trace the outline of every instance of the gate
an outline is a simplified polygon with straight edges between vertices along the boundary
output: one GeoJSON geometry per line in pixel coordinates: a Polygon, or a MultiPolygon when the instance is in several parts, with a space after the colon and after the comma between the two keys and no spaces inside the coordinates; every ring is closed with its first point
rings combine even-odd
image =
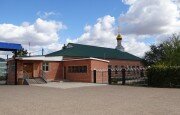
{"type": "Polygon", "coordinates": [[[117,69],[108,69],[109,83],[109,84],[120,85],[137,85],[146,86],[147,84],[146,69],[144,68],[121,68],[117,69]]]}
{"type": "Polygon", "coordinates": [[[6,84],[7,78],[7,67],[6,62],[0,62],[0,85],[2,85],[6,84]]]}

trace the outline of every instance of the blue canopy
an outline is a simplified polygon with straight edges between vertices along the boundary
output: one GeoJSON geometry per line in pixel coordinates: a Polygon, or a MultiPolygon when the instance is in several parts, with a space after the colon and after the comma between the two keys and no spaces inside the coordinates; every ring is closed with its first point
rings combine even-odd
{"type": "Polygon", "coordinates": [[[22,44],[9,43],[0,42],[0,50],[5,51],[13,51],[22,50],[23,49],[21,45],[22,44]]]}

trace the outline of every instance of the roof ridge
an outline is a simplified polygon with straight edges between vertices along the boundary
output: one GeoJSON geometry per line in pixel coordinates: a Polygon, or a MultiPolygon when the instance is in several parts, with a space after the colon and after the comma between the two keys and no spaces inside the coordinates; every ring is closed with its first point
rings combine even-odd
{"type": "MultiPolygon", "coordinates": [[[[70,44],[80,45],[84,46],[95,47],[107,49],[117,50],[118,49],[112,48],[103,47],[91,45],[84,44],[74,43],[67,43],[70,44]]],[[[122,52],[121,50],[120,52],[122,52]]],[[[118,50],[118,51],[119,51],[120,50],[118,50]]]]}

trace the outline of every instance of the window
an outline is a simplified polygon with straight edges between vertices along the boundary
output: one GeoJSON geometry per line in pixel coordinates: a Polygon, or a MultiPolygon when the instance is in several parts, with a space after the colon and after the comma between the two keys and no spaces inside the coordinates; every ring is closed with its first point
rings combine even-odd
{"type": "Polygon", "coordinates": [[[69,66],[68,69],[68,73],[71,73],[72,71],[72,66],[69,66]]]}
{"type": "Polygon", "coordinates": [[[68,72],[71,73],[87,73],[87,66],[68,66],[68,72]]]}
{"type": "Polygon", "coordinates": [[[42,66],[43,71],[49,71],[49,63],[48,62],[44,62],[42,66]]]}

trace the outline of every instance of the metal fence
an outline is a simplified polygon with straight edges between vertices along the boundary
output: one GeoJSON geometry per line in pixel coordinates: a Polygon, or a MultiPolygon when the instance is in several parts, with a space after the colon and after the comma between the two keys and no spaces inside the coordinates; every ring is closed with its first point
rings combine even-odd
{"type": "Polygon", "coordinates": [[[109,69],[108,72],[109,80],[109,84],[124,85],[147,85],[147,81],[146,70],[145,68],[124,68],[120,69],[109,69]]]}
{"type": "Polygon", "coordinates": [[[0,86],[2,84],[6,84],[7,74],[7,63],[5,62],[0,62],[0,86]]]}
{"type": "Polygon", "coordinates": [[[93,82],[96,83],[107,83],[113,85],[147,85],[148,80],[146,74],[146,69],[144,68],[120,68],[116,69],[114,68],[110,68],[112,69],[104,70],[96,70],[92,71],[93,78],[93,82]]]}

